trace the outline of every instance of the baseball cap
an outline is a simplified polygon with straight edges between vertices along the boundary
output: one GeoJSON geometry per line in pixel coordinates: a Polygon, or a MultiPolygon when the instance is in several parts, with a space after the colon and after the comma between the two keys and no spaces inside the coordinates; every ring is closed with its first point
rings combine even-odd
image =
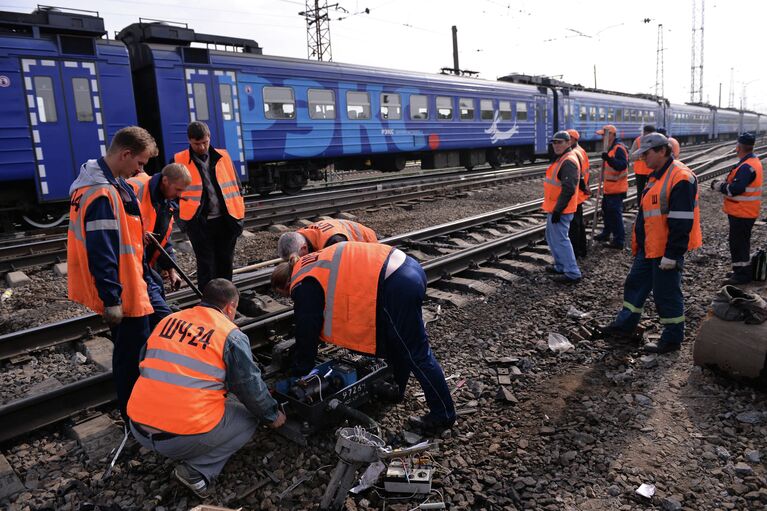
{"type": "Polygon", "coordinates": [[[617,134],[617,130],[615,126],[613,125],[608,125],[610,124],[603,126],[603,128],[596,131],[596,134],[600,135],[604,135],[605,131],[610,132],[617,134]]]}
{"type": "Polygon", "coordinates": [[[754,134],[749,132],[744,132],[737,139],[738,143],[748,146],[752,146],[755,145],[756,138],[754,134]]]}
{"type": "Polygon", "coordinates": [[[578,140],[579,140],[579,133],[577,130],[573,129],[570,129],[566,130],[569,135],[570,135],[571,139],[578,140]]]}
{"type": "Polygon", "coordinates": [[[650,149],[670,145],[667,137],[659,133],[655,132],[647,135],[642,136],[640,140],[640,148],[632,153],[632,156],[636,157],[646,152],[650,149]]]}
{"type": "Polygon", "coordinates": [[[553,136],[551,140],[552,143],[555,139],[556,140],[570,141],[570,136],[567,131],[557,131],[553,136]]]}

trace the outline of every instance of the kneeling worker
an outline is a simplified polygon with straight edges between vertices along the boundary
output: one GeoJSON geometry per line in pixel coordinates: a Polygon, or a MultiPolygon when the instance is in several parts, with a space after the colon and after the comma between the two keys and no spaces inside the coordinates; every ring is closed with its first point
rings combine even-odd
{"type": "Polygon", "coordinates": [[[144,447],[179,462],[172,474],[201,498],[208,494],[211,480],[219,474],[230,457],[250,440],[261,420],[276,429],[284,424],[285,416],[278,408],[278,404],[271,396],[252,357],[249,339],[233,322],[239,300],[238,290],[230,281],[218,278],[206,284],[200,305],[167,316],[156,327],[147,341],[144,357],[140,364],[140,376],[133,389],[128,405],[128,412],[134,437],[144,447]],[[234,394],[239,400],[227,397],[227,392],[234,394]]]}
{"type": "Polygon", "coordinates": [[[283,296],[290,296],[294,303],[296,345],[291,371],[295,376],[305,375],[314,367],[319,340],[366,354],[384,357],[392,370],[399,392],[399,399],[403,398],[410,373],[414,373],[424,392],[430,412],[422,417],[410,417],[411,425],[425,434],[433,434],[451,427],[456,419],[456,412],[442,369],[432,353],[424,326],[421,309],[428,281],[420,264],[403,252],[388,245],[356,242],[343,242],[299,259],[296,255],[275,268],[271,280],[273,289],[283,296]]]}
{"type": "Polygon", "coordinates": [[[284,233],[278,240],[278,257],[287,261],[292,254],[296,254],[300,257],[343,241],[353,241],[374,243],[378,241],[375,232],[371,229],[359,223],[347,220],[330,219],[314,223],[295,232],[284,233]]]}

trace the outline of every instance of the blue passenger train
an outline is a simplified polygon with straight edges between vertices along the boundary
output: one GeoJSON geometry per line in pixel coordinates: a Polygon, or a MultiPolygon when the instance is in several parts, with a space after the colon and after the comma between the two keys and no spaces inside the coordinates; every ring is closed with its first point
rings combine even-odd
{"type": "Polygon", "coordinates": [[[31,225],[52,225],[64,218],[69,187],[82,161],[104,153],[109,138],[122,126],[139,123],[157,138],[161,154],[150,166],[156,170],[187,146],[186,125],[192,120],[205,121],[211,128],[213,145],[228,149],[241,179],[254,192],[265,194],[277,189],[296,194],[310,179],[321,178],[323,168],[401,170],[408,160],[419,159],[423,168],[494,166],[549,157],[548,139],[559,129],[575,128],[582,133],[581,143],[591,150],[600,142],[595,130],[609,122],[629,144],[645,124],[664,126],[682,143],[734,138],[742,130],[765,132],[767,117],[756,113],[697,105],[671,104],[663,98],[592,90],[546,78],[511,75],[496,81],[264,55],[254,40],[197,33],[185,25],[139,22],[122,29],[116,42],[106,39],[103,21],[96,13],[42,7],[30,14],[0,12],[0,179],[3,183],[0,204],[7,226],[21,218],[31,225]]]}

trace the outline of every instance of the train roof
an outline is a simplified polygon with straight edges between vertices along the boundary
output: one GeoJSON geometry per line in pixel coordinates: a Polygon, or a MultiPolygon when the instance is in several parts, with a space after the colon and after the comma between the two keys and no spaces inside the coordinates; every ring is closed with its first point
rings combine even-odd
{"type": "Polygon", "coordinates": [[[100,17],[98,12],[54,7],[41,6],[31,13],[25,13],[6,11],[0,11],[0,35],[13,35],[38,37],[45,35],[65,34],[100,38],[107,33],[104,27],[104,20],[100,17]]]}
{"type": "Polygon", "coordinates": [[[705,113],[709,113],[713,110],[710,106],[706,106],[699,104],[680,104],[670,103],[669,105],[672,110],[682,112],[705,113]]]}

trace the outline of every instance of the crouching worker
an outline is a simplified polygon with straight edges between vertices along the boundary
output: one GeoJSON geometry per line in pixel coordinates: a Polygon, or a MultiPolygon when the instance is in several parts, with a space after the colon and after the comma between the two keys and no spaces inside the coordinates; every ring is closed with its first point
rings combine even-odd
{"type": "Polygon", "coordinates": [[[414,374],[423,389],[430,412],[423,416],[410,418],[411,425],[425,434],[434,434],[451,427],[456,419],[455,409],[442,369],[431,351],[422,316],[422,306],[427,282],[425,274],[419,263],[401,251],[387,245],[356,242],[341,242],[321,251],[299,258],[295,255],[275,268],[271,281],[273,289],[282,296],[290,296],[294,303],[296,345],[291,370],[294,376],[304,375],[314,368],[319,340],[366,354],[385,358],[392,370],[399,392],[399,399],[403,399],[410,372],[414,374]]]}
{"type": "Polygon", "coordinates": [[[233,322],[239,300],[238,290],[231,282],[219,278],[209,282],[204,289],[202,302],[198,306],[172,314],[161,320],[148,339],[140,366],[140,376],[133,389],[128,405],[132,433],[141,445],[178,462],[172,474],[199,497],[207,496],[211,482],[222,470],[229,458],[251,438],[260,422],[267,423],[272,429],[284,425],[285,417],[270,394],[253,359],[248,338],[233,322]],[[227,397],[228,391],[238,398],[227,397]]]}
{"type": "Polygon", "coordinates": [[[343,241],[353,241],[373,243],[378,243],[376,233],[371,229],[359,223],[347,220],[330,219],[314,223],[297,231],[282,234],[278,241],[278,257],[287,261],[292,254],[296,254],[300,257],[343,241]]]}

